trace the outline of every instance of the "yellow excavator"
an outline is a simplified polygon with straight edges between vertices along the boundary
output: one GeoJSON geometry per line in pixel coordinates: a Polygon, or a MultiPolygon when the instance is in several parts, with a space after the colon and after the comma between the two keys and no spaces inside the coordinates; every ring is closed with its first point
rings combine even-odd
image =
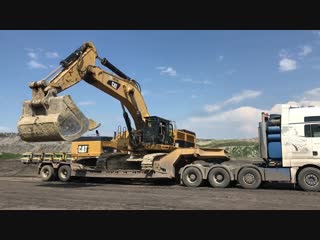
{"type": "Polygon", "coordinates": [[[97,53],[95,46],[91,42],[87,42],[64,60],[60,62],[60,66],[47,76],[44,80],[33,82],[29,85],[32,90],[32,100],[23,102],[23,113],[18,125],[19,134],[24,141],[36,142],[39,141],[54,141],[73,140],[78,138],[89,130],[93,130],[101,125],[94,121],[85,117],[74,103],[70,96],[57,96],[57,94],[69,88],[83,80],[115,98],[120,101],[128,131],[131,150],[146,152],[166,152],[179,147],[195,147],[195,135],[192,131],[174,129],[171,121],[155,116],[150,116],[146,105],[142,95],[140,86],[138,82],[130,78],[113,65],[105,58],[100,58],[97,53]],[[100,60],[101,64],[113,71],[116,75],[111,74],[103,70],[95,64],[96,59],[100,60]],[[125,108],[130,112],[135,124],[136,130],[133,130],[128,114],[125,108]],[[46,81],[51,78],[49,82],[46,81]]]}
{"type": "MultiPolygon", "coordinates": [[[[104,58],[99,57],[96,48],[92,42],[87,42],[59,63],[59,67],[54,70],[43,80],[32,82],[28,85],[32,90],[32,99],[23,103],[22,115],[18,123],[18,131],[21,139],[28,142],[51,141],[70,141],[78,139],[86,132],[99,128],[99,124],[83,115],[69,95],[58,96],[58,94],[78,83],[82,80],[120,101],[128,135],[128,144],[122,145],[131,153],[110,153],[103,158],[99,158],[96,162],[88,164],[84,161],[66,163],[42,162],[39,166],[39,172],[44,180],[53,179],[57,174],[61,181],[68,181],[71,176],[120,177],[143,178],[147,177],[176,178],[189,164],[193,164],[198,161],[198,168],[193,171],[194,166],[189,166],[187,182],[194,185],[198,185],[200,177],[205,179],[206,175],[200,176],[200,160],[207,165],[216,161],[221,162],[229,159],[227,152],[222,149],[201,149],[195,147],[196,136],[194,132],[183,129],[175,129],[172,121],[156,116],[150,115],[147,106],[141,93],[141,88],[138,82],[126,75],[104,58]],[[96,65],[97,58],[103,66],[110,69],[114,74],[105,71],[96,65]],[[134,122],[135,128],[131,125],[128,110],[134,122]]],[[[79,149],[83,151],[88,148],[83,145],[79,149]]]]}

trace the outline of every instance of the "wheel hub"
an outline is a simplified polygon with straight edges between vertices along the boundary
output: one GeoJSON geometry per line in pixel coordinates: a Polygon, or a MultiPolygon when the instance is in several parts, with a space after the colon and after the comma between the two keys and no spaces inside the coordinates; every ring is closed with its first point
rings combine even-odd
{"type": "Polygon", "coordinates": [[[319,182],[319,180],[317,176],[313,174],[308,174],[307,176],[306,174],[305,181],[309,186],[316,186],[319,182]]]}
{"type": "Polygon", "coordinates": [[[67,175],[67,171],[65,170],[62,172],[64,177],[67,175]]]}
{"type": "Polygon", "coordinates": [[[43,175],[46,177],[50,176],[49,175],[49,170],[45,169],[43,172],[43,175]]]}
{"type": "Polygon", "coordinates": [[[215,178],[217,182],[222,182],[224,180],[224,176],[221,174],[219,173],[215,175],[215,178]]]}
{"type": "Polygon", "coordinates": [[[253,184],[256,180],[254,175],[250,173],[247,173],[244,177],[244,181],[248,184],[253,184]]]}
{"type": "Polygon", "coordinates": [[[191,182],[195,182],[197,178],[196,174],[192,173],[190,175],[189,173],[188,180],[191,182]]]}

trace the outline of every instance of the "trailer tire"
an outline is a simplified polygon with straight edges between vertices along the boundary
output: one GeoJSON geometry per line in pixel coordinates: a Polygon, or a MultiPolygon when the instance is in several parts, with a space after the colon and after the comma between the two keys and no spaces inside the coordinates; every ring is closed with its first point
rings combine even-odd
{"type": "Polygon", "coordinates": [[[262,181],[261,175],[260,175],[259,171],[254,168],[250,167],[246,167],[242,169],[241,169],[238,175],[238,181],[241,187],[247,189],[257,189],[261,185],[262,181]]]}
{"type": "Polygon", "coordinates": [[[308,167],[301,170],[298,175],[298,183],[301,188],[306,191],[313,191],[317,192],[320,191],[320,170],[316,168],[310,167],[308,167]]]}
{"type": "Polygon", "coordinates": [[[228,187],[231,181],[231,178],[229,174],[224,168],[219,167],[211,169],[208,175],[208,179],[211,186],[215,188],[224,188],[228,187]]]}
{"type": "Polygon", "coordinates": [[[41,179],[44,181],[50,181],[55,179],[56,177],[56,175],[54,169],[51,165],[45,165],[41,167],[40,173],[41,179]]]}
{"type": "Polygon", "coordinates": [[[196,187],[200,186],[203,180],[203,177],[201,172],[198,168],[194,167],[188,167],[183,171],[182,176],[182,181],[185,186],[190,187],[196,187]]]}
{"type": "Polygon", "coordinates": [[[58,177],[60,181],[66,182],[70,180],[71,176],[71,169],[69,165],[63,165],[59,168],[58,173],[58,177]]]}

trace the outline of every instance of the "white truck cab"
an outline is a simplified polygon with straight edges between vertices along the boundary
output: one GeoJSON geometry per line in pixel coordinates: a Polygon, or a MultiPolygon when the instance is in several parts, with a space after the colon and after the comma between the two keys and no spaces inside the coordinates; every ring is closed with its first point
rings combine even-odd
{"type": "Polygon", "coordinates": [[[308,164],[312,164],[320,166],[320,107],[291,107],[288,105],[282,105],[281,127],[282,149],[283,157],[282,161],[284,167],[300,167],[308,164]]]}
{"type": "Polygon", "coordinates": [[[262,113],[262,120],[259,124],[260,153],[262,158],[268,163],[268,167],[274,166],[290,175],[291,183],[298,183],[304,190],[320,190],[320,107],[310,106],[291,106],[286,104],[282,106],[281,114],[272,114],[262,113]]]}

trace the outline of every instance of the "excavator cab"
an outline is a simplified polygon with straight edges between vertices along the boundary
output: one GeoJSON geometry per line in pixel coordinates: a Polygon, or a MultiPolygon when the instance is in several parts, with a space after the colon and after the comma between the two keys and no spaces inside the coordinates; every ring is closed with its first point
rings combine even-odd
{"type": "Polygon", "coordinates": [[[155,116],[145,117],[146,120],[143,132],[143,142],[146,144],[156,144],[173,145],[173,140],[172,136],[173,132],[172,133],[173,129],[172,123],[168,120],[155,116]]]}

